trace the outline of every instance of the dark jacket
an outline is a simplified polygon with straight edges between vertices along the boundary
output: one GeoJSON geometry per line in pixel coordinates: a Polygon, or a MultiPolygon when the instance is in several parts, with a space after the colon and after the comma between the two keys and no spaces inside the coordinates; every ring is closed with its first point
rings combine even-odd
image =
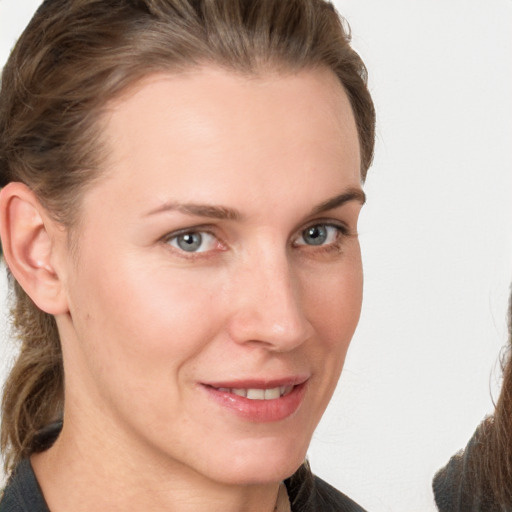
{"type": "MultiPolygon", "coordinates": [[[[306,511],[311,512],[317,511],[324,512],[365,512],[360,506],[322,480],[313,476],[307,471],[302,468],[289,479],[285,481],[292,506],[292,512],[306,511]],[[300,505],[296,504],[298,500],[300,505]]],[[[0,512],[49,512],[49,511],[29,461],[25,459],[18,466],[9,479],[8,484],[0,501],[0,512]]]]}

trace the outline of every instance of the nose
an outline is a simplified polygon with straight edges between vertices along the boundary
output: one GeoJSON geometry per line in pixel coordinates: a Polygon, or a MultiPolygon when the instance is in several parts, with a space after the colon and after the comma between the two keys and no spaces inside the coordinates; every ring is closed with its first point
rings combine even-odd
{"type": "Polygon", "coordinates": [[[284,251],[260,251],[247,261],[239,271],[233,283],[235,299],[231,305],[232,314],[228,326],[230,336],[236,343],[248,343],[262,345],[268,350],[279,352],[291,351],[312,336],[313,328],[304,310],[304,301],[305,289],[300,279],[294,272],[284,251]]]}

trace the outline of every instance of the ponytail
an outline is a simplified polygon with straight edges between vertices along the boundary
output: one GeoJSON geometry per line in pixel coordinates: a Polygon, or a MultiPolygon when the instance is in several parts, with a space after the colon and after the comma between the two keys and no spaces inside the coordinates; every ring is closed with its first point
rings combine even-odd
{"type": "Polygon", "coordinates": [[[9,473],[21,459],[36,451],[34,444],[36,433],[43,427],[61,416],[63,404],[63,371],[59,337],[54,317],[36,309],[29,297],[22,291],[18,283],[14,282],[14,290],[18,299],[13,310],[14,323],[13,328],[17,339],[21,340],[20,352],[5,384],[3,392],[0,448],[4,456],[4,470],[9,473]]]}

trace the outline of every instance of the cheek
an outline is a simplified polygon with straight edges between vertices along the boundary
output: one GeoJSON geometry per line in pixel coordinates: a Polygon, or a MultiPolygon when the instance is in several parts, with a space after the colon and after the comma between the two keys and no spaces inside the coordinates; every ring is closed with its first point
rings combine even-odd
{"type": "Polygon", "coordinates": [[[173,379],[177,375],[170,370],[177,368],[200,351],[205,343],[214,336],[216,331],[215,284],[198,274],[146,266],[142,269],[118,258],[112,267],[101,261],[102,267],[83,268],[80,281],[73,286],[74,290],[80,290],[75,302],[82,305],[74,322],[82,342],[88,347],[88,354],[97,370],[105,374],[105,378],[109,378],[109,374],[129,374],[130,380],[144,382],[148,377],[173,379]]]}
{"type": "Polygon", "coordinates": [[[218,315],[215,309],[215,291],[208,286],[204,276],[186,276],[183,271],[172,272],[148,267],[134,271],[132,264],[117,259],[117,265],[111,266],[81,268],[80,276],[74,286],[74,300],[79,307],[73,320],[76,338],[72,351],[72,364],[67,366],[75,373],[67,383],[70,394],[86,394],[107,411],[111,411],[130,424],[137,418],[160,426],[169,422],[173,412],[184,401],[183,389],[189,380],[193,363],[218,332],[218,315]]]}
{"type": "Polygon", "coordinates": [[[305,295],[308,304],[305,309],[309,312],[309,319],[314,325],[317,332],[321,333],[321,337],[332,350],[346,350],[359,320],[362,302],[363,278],[361,260],[358,252],[338,265],[334,266],[308,283],[305,295]]]}
{"type": "Polygon", "coordinates": [[[307,346],[307,358],[314,370],[312,385],[312,401],[310,418],[311,422],[310,429],[314,429],[326,409],[338,382],[344,363],[347,351],[358,322],[361,310],[363,277],[360,257],[345,259],[338,265],[333,265],[328,272],[317,274],[313,281],[311,272],[306,282],[310,284],[304,287],[304,309],[309,321],[314,328],[315,337],[307,346]]]}
{"type": "Polygon", "coordinates": [[[307,302],[305,310],[309,320],[315,328],[316,339],[311,348],[310,359],[315,361],[315,367],[322,368],[321,377],[323,383],[324,395],[329,398],[334,390],[342,370],[347,351],[360,317],[362,301],[363,277],[359,250],[354,253],[313,281],[305,295],[307,302]]]}

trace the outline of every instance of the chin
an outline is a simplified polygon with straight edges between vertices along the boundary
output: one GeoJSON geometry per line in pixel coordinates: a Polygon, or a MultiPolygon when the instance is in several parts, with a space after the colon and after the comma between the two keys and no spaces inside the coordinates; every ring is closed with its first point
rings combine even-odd
{"type": "Polygon", "coordinates": [[[247,447],[242,451],[232,452],[222,463],[222,469],[220,464],[216,466],[216,479],[232,485],[261,485],[280,482],[294,474],[305,460],[307,445],[299,448],[288,440],[277,446],[262,446],[263,443],[255,443],[255,446],[247,447]]]}

